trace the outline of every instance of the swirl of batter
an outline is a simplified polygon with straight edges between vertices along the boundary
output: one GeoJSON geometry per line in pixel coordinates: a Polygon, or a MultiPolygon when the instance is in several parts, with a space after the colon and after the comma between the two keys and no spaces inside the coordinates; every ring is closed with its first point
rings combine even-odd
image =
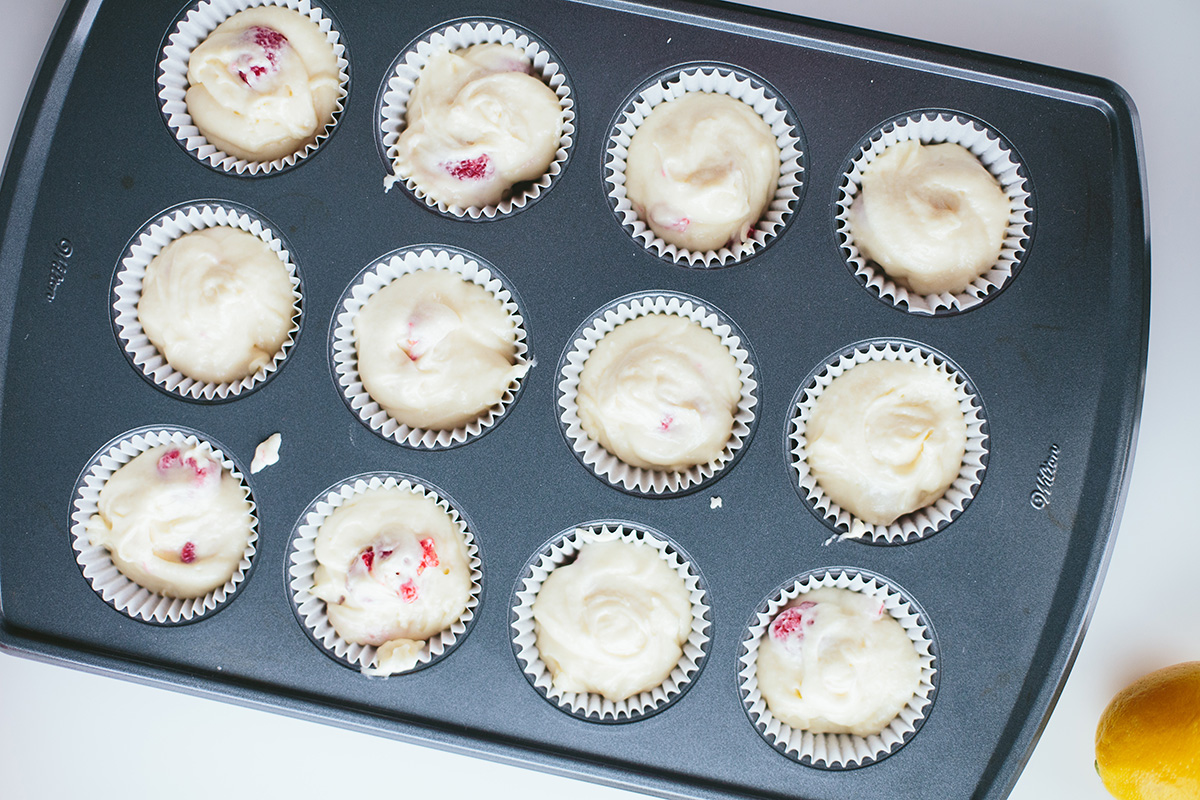
{"type": "Polygon", "coordinates": [[[354,329],[360,376],[369,395],[398,422],[420,429],[441,430],[457,428],[473,420],[501,400],[512,383],[526,374],[530,364],[517,359],[515,322],[498,299],[482,287],[449,270],[429,269],[405,274],[373,294],[358,314],[354,329]]]}
{"type": "Polygon", "coordinates": [[[325,601],[330,623],[344,640],[378,647],[373,674],[388,674],[413,668],[428,638],[450,627],[464,613],[471,593],[471,574],[465,538],[449,515],[433,499],[399,487],[379,487],[357,494],[331,513],[319,527],[314,551],[318,562],[314,575],[313,595],[325,601]]]}
{"type": "Polygon", "coordinates": [[[228,582],[238,567],[252,531],[250,505],[240,481],[223,468],[206,446],[162,445],[141,453],[112,474],[99,493],[98,510],[86,523],[90,544],[105,547],[118,570],[133,582],[153,592],[172,598],[198,598],[228,582]]]}
{"type": "Polygon", "coordinates": [[[869,524],[888,525],[903,515],[929,505],[939,499],[959,475],[965,453],[967,433],[965,420],[952,379],[932,366],[907,362],[872,361],[854,366],[833,380],[815,401],[806,429],[808,466],[823,491],[841,507],[869,524]]]}
{"type": "Polygon", "coordinates": [[[670,314],[650,314],[625,322],[604,336],[589,356],[580,375],[577,397],[578,413],[583,430],[616,457],[629,465],[651,470],[680,471],[718,459],[731,436],[742,384],[735,358],[717,335],[687,318],[670,314]]]}
{"type": "Polygon", "coordinates": [[[1011,212],[1010,201],[996,180],[970,151],[957,144],[922,145],[919,141],[911,140],[890,146],[862,170],[862,189],[851,205],[849,216],[855,243],[864,256],[878,264],[892,280],[922,295],[960,291],[998,262],[1011,212]]]}
{"type": "Polygon", "coordinates": [[[629,145],[625,171],[627,197],[647,225],[666,242],[693,251],[703,252],[745,243],[774,195],[780,173],[780,150],[768,124],[748,105],[728,95],[694,92],[658,105],[636,130],[629,145]]]}
{"type": "Polygon", "coordinates": [[[172,368],[199,382],[220,383],[245,379],[271,363],[287,339],[295,312],[293,289],[286,266],[259,237],[235,228],[219,226],[193,231],[169,243],[146,267],[137,313],[144,332],[172,368]]]}
{"type": "Polygon", "coordinates": [[[758,687],[773,716],[794,728],[815,733],[849,733],[864,737],[881,732],[919,690],[921,675],[920,657],[903,627],[887,613],[880,598],[844,589],[819,588],[801,595],[778,613],[760,643],[757,659],[758,687]]]}
{"type": "Polygon", "coordinates": [[[271,161],[292,154],[315,140],[333,119],[339,93],[338,61],[331,44],[315,22],[296,11],[278,6],[260,6],[236,13],[213,30],[191,53],[188,63],[188,89],[184,97],[190,117],[208,141],[226,153],[248,161],[271,161]]]}
{"type": "Polygon", "coordinates": [[[681,576],[665,562],[654,547],[640,543],[609,541],[586,543],[572,563],[556,568],[545,580],[533,605],[538,652],[553,676],[553,684],[563,691],[598,693],[615,702],[659,686],[678,664],[692,624],[690,595],[681,576]]]}
{"type": "Polygon", "coordinates": [[[442,47],[423,67],[407,103],[405,128],[397,142],[394,159],[395,175],[412,180],[433,199],[457,207],[478,207],[498,204],[519,183],[538,179],[547,171],[557,152],[564,123],[563,110],[555,91],[533,74],[533,66],[525,54],[513,46],[487,43],[452,52],[442,47]]]}

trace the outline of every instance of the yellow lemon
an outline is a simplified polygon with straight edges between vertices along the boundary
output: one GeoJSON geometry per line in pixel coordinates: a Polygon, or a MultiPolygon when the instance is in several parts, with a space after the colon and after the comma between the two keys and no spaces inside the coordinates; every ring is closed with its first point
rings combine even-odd
{"type": "Polygon", "coordinates": [[[1200,660],[1179,664],[1156,671],[1132,683],[1115,696],[1100,717],[1095,739],[1096,769],[1108,791],[1119,800],[1197,800],[1200,796],[1200,660]]]}

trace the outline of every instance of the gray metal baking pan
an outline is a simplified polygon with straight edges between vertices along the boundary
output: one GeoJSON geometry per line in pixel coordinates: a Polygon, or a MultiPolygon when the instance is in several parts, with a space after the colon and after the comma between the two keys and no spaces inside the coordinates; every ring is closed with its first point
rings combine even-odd
{"type": "Polygon", "coordinates": [[[1126,488],[1141,402],[1149,317],[1149,241],[1137,118],[1129,98],[1109,81],[730,5],[600,0],[328,4],[344,36],[354,77],[344,115],[325,147],[295,168],[267,178],[233,177],[200,164],[175,143],[161,117],[154,87],[159,47],[180,8],[169,3],[69,3],[30,94],[0,190],[0,503],[0,647],[13,653],[669,797],[842,798],[1002,798],[1014,784],[1070,668],[1105,570],[1126,488]],[[683,292],[709,300],[742,326],[760,364],[757,430],[740,461],[702,492],[666,498],[635,497],[600,482],[576,461],[558,432],[554,364],[585,315],[614,298],[647,288],[683,292]],[[937,535],[895,548],[834,541],[793,489],[784,446],[793,394],[821,359],[853,342],[881,336],[918,341],[947,355],[970,376],[986,408],[990,449],[985,477],[969,507],[937,535]],[[443,452],[405,449],[374,435],[346,410],[328,366],[325,333],[336,300],[357,272],[384,252],[420,242],[462,247],[494,263],[519,290],[537,363],[510,415],[485,438],[443,452]],[[605,198],[603,156],[613,118],[634,87],[669,66],[696,61],[724,61],[762,78],[786,99],[805,135],[806,191],[782,236],[746,262],[716,270],[682,269],[647,252],[620,227],[605,198]],[[510,590],[533,551],[557,530],[597,517],[628,519],[660,530],[685,548],[705,575],[712,606],[711,654],[689,693],[661,713],[623,725],[597,725],[560,712],[531,689],[513,656],[508,625],[510,590]],[[463,222],[432,213],[401,191],[383,194],[372,101],[388,67],[407,42],[438,23],[476,14],[508,20],[546,41],[568,71],[577,101],[577,139],[563,175],[541,199],[519,214],[493,222],[463,222]],[[1018,275],[990,301],[964,313],[930,319],[882,303],[847,270],[835,235],[833,197],[845,162],[862,137],[896,114],[922,108],[952,109],[985,121],[1012,142],[1032,182],[1037,219],[1018,275]],[[870,570],[902,585],[925,610],[940,645],[938,696],[921,730],[896,754],[860,769],[832,771],[803,766],[777,753],[750,725],[739,699],[736,660],[746,620],[771,590],[799,572],[834,565],[870,570]],[[372,469],[403,471],[446,488],[473,522],[485,556],[485,590],[475,627],[448,658],[411,675],[372,681],[324,656],[295,621],[285,580],[286,541],[299,514],[322,488],[372,469]],[[252,479],[262,536],[253,571],[241,593],[220,612],[193,624],[168,627],[139,623],[106,605],[81,576],[67,534],[72,488],[81,468],[102,444],[126,430],[159,423],[198,428],[247,461],[257,441],[279,429],[287,442],[284,461],[252,479]],[[146,220],[181,202],[202,197],[241,202],[277,223],[291,244],[305,281],[305,323],[289,361],[266,386],[230,403],[203,404],[171,397],[145,382],[123,357],[110,325],[109,281],[129,238],[146,220]]]}

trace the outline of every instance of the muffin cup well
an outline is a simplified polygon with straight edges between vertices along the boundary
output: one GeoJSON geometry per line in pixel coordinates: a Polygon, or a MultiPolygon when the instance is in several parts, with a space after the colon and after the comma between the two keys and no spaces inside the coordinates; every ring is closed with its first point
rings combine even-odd
{"type": "Polygon", "coordinates": [[[164,38],[160,51],[156,82],[160,107],[163,119],[178,143],[192,156],[205,165],[222,172],[250,177],[269,175],[293,167],[317,151],[330,136],[340,120],[349,91],[350,67],[343,38],[327,11],[307,0],[201,0],[186,8],[179,14],[164,38]],[[193,122],[186,105],[186,92],[189,86],[187,74],[191,53],[219,25],[237,12],[260,6],[280,6],[296,11],[316,23],[332,47],[337,60],[339,76],[339,94],[331,120],[313,141],[294,153],[271,161],[248,161],[226,153],[208,141],[193,122]]]}
{"type": "Polygon", "coordinates": [[[528,357],[528,337],[516,290],[495,267],[480,257],[454,247],[438,245],[417,245],[398,249],[381,257],[361,271],[343,293],[336,305],[329,338],[331,366],[341,394],[351,412],[367,427],[382,437],[401,445],[421,449],[445,449],[463,444],[485,434],[500,422],[521,394],[529,372],[511,384],[499,401],[466,425],[455,429],[431,430],[411,427],[395,420],[368,394],[359,375],[355,328],[358,314],[375,293],[403,275],[423,270],[437,269],[450,271],[483,288],[500,303],[514,323],[516,364],[534,365],[528,357]]]}
{"type": "Polygon", "coordinates": [[[944,528],[960,515],[978,491],[986,469],[989,439],[983,405],[973,384],[962,370],[945,355],[922,344],[899,339],[880,338],[862,341],[832,354],[807,377],[793,397],[787,434],[784,444],[789,457],[793,485],[813,513],[841,539],[859,539],[870,544],[904,544],[924,538],[944,528]],[[827,496],[808,468],[806,429],[815,402],[833,380],[855,366],[870,361],[896,361],[928,365],[951,379],[967,426],[966,449],[958,476],[942,496],[931,504],[902,516],[889,525],[874,525],[857,518],[827,496]]]}
{"type": "Polygon", "coordinates": [[[906,592],[887,579],[869,571],[840,566],[809,571],[786,582],[760,604],[748,624],[742,640],[738,661],[738,682],[744,710],[757,731],[778,752],[806,766],[832,770],[843,770],[866,766],[894,754],[915,735],[928,717],[938,689],[938,652],[935,638],[924,611],[906,592]],[[757,672],[758,649],[769,625],[781,608],[804,593],[824,587],[842,588],[879,598],[888,612],[905,630],[918,654],[921,664],[920,687],[906,706],[880,733],[866,737],[849,734],[816,734],[793,728],[774,717],[759,691],[757,672]]]}
{"type": "Polygon", "coordinates": [[[616,723],[636,721],[658,713],[681,698],[698,676],[707,658],[711,639],[711,614],[705,585],[699,571],[685,551],[659,531],[634,523],[616,520],[598,520],[565,530],[544,544],[526,565],[514,589],[509,615],[513,650],[527,680],[539,694],[562,711],[589,722],[616,723]],[[538,653],[533,606],[545,580],[556,568],[573,561],[585,544],[618,540],[653,546],[666,563],[680,575],[690,593],[692,617],[691,629],[678,665],[661,685],[615,703],[596,693],[567,692],[553,686],[553,677],[538,653]]]}
{"type": "Polygon", "coordinates": [[[615,300],[594,312],[573,334],[558,364],[558,398],[560,429],[577,460],[598,478],[631,494],[654,497],[686,494],[711,484],[732,467],[749,443],[757,423],[755,409],[758,402],[757,365],[744,334],[724,313],[699,298],[678,292],[652,291],[629,294],[615,300]],[[734,416],[733,430],[721,455],[713,461],[679,472],[644,469],[626,464],[589,436],[582,426],[577,407],[577,394],[580,377],[589,356],[603,337],[624,322],[651,314],[670,314],[690,319],[719,337],[736,362],[741,379],[741,394],[734,416]]]}
{"type": "Polygon", "coordinates": [[[224,446],[205,434],[190,428],[179,426],[155,425],[134,429],[115,438],[101,448],[84,467],[75,485],[70,515],[72,546],[83,575],[97,594],[111,607],[135,619],[153,624],[174,625],[195,622],[221,609],[231,601],[248,578],[256,551],[258,524],[255,504],[245,471],[224,446]],[[164,444],[205,447],[221,464],[222,468],[239,481],[250,507],[250,534],[241,559],[232,576],[221,586],[200,597],[187,599],[167,597],[140,586],[118,570],[105,546],[91,544],[86,527],[89,519],[97,513],[100,492],[113,473],[142,453],[164,444]]]}
{"type": "Polygon", "coordinates": [[[1034,217],[1031,182],[1015,149],[1005,138],[981,121],[960,112],[937,110],[924,110],[903,114],[886,122],[857,146],[844,169],[841,181],[835,192],[836,228],[841,254],[857,279],[881,300],[910,313],[926,315],[950,315],[971,309],[993,297],[1014,279],[1025,259],[1032,237],[1034,217]],[[919,295],[891,279],[882,268],[862,255],[855,242],[850,216],[850,208],[861,189],[863,170],[891,145],[916,139],[923,144],[955,143],[970,151],[997,181],[1009,200],[1011,211],[1000,255],[996,263],[960,292],[919,295]]]}
{"type": "Polygon", "coordinates": [[[648,251],[661,258],[683,266],[705,268],[725,266],[740,262],[758,253],[780,235],[799,207],[804,189],[805,156],[801,130],[793,111],[780,94],[762,78],[737,67],[713,61],[676,66],[657,74],[636,90],[623,105],[612,125],[604,158],[606,188],[610,205],[623,228],[648,251]],[[732,248],[697,252],[669,244],[655,234],[640,217],[626,195],[626,160],[630,143],[637,129],[657,106],[692,92],[724,94],[746,103],[764,120],[775,137],[780,153],[780,173],[774,196],[755,226],[750,239],[732,248]]]}
{"type": "Polygon", "coordinates": [[[287,549],[288,556],[284,575],[292,601],[293,612],[309,638],[327,655],[338,663],[372,677],[385,677],[390,674],[406,674],[425,668],[444,658],[466,638],[476,618],[483,591],[482,559],[472,526],[449,495],[428,482],[404,473],[380,471],[360,474],[338,482],[319,494],[301,514],[292,530],[287,549]],[[378,488],[398,488],[422,497],[430,497],[448,514],[464,538],[471,574],[471,591],[465,610],[449,627],[427,639],[416,665],[401,673],[382,672],[376,669],[376,646],[351,643],[340,636],[328,619],[325,601],[313,595],[317,562],[315,552],[316,538],[321,525],[334,511],[359,494],[378,488]]]}
{"type": "Polygon", "coordinates": [[[110,294],[112,299],[111,313],[114,331],[127,359],[142,376],[159,389],[174,396],[193,401],[212,402],[231,400],[262,385],[278,371],[288,356],[299,333],[303,315],[300,277],[288,244],[277,232],[277,227],[249,207],[223,200],[198,200],[172,207],[149,221],[132,237],[114,273],[110,294]],[[138,306],[147,265],[171,242],[193,231],[221,226],[243,230],[262,240],[276,255],[287,270],[293,293],[292,323],[284,342],[271,361],[252,375],[241,380],[216,384],[198,381],[173,368],[145,334],[138,316],[138,306]]]}
{"type": "Polygon", "coordinates": [[[452,218],[475,220],[489,220],[511,215],[527,207],[549,190],[565,168],[573,146],[575,133],[575,97],[565,70],[549,46],[529,31],[503,20],[483,17],[460,20],[437,26],[423,33],[405,47],[393,62],[379,91],[376,102],[376,142],[386,173],[384,180],[385,192],[399,182],[411,196],[429,208],[452,218]],[[407,104],[421,71],[431,57],[443,47],[452,52],[485,43],[511,45],[522,51],[530,61],[537,76],[555,92],[563,112],[563,128],[554,158],[547,170],[538,180],[518,185],[519,189],[496,205],[461,207],[433,199],[411,178],[404,178],[393,173],[399,138],[406,126],[407,104]]]}

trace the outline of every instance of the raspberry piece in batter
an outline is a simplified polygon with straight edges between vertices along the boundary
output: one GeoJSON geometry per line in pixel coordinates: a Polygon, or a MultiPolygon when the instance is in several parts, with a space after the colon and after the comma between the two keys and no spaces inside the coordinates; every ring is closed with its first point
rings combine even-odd
{"type": "Polygon", "coordinates": [[[422,558],[420,563],[417,568],[417,574],[420,575],[427,567],[435,567],[439,565],[439,561],[435,545],[432,538],[425,538],[420,541],[420,545],[422,549],[422,558]]]}
{"type": "Polygon", "coordinates": [[[489,158],[485,153],[473,159],[468,159],[447,165],[447,171],[454,177],[460,180],[482,180],[490,177],[494,172],[494,168],[489,158]]]}
{"type": "Polygon", "coordinates": [[[815,614],[812,610],[816,607],[816,603],[805,601],[796,606],[788,608],[781,612],[770,625],[770,634],[773,639],[782,644],[797,643],[804,639],[804,628],[813,625],[815,621],[815,614]]]}
{"type": "Polygon", "coordinates": [[[418,592],[415,584],[411,579],[401,585],[399,594],[403,600],[408,603],[415,602],[418,598],[418,592]]]}
{"type": "Polygon", "coordinates": [[[256,26],[247,30],[245,36],[247,51],[232,62],[229,67],[250,89],[255,89],[260,80],[278,71],[279,54],[288,44],[288,39],[281,33],[268,27],[256,26]]]}

